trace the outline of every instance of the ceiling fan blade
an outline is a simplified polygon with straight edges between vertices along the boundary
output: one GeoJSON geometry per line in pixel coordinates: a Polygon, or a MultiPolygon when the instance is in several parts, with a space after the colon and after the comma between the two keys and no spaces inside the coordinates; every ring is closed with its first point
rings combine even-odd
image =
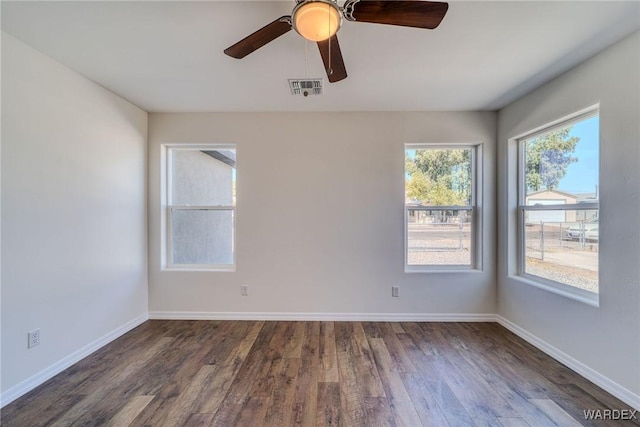
{"type": "Polygon", "coordinates": [[[317,42],[327,75],[329,82],[332,83],[345,79],[347,74],[344,62],[338,41],[337,36],[335,35],[326,40],[317,42]]]}
{"type": "Polygon", "coordinates": [[[433,29],[437,27],[443,19],[448,9],[448,3],[416,0],[348,0],[344,6],[345,13],[344,14],[345,19],[358,22],[364,22],[412,27],[428,29],[433,29]]]}
{"type": "Polygon", "coordinates": [[[253,52],[291,30],[291,16],[282,16],[233,45],[224,50],[225,54],[234,58],[240,59],[253,52]]]}

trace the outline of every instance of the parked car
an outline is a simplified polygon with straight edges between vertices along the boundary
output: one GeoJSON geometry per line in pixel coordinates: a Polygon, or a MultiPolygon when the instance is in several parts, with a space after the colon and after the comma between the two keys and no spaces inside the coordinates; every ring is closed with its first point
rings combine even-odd
{"type": "Polygon", "coordinates": [[[594,219],[580,223],[576,223],[567,228],[566,233],[566,238],[570,240],[580,240],[584,231],[584,240],[592,240],[597,241],[599,238],[599,227],[598,218],[594,218],[594,219]]]}

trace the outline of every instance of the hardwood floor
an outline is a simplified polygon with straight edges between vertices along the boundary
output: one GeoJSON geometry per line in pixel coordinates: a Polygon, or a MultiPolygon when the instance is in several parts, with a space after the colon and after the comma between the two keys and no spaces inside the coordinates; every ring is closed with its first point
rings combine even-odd
{"type": "Polygon", "coordinates": [[[495,426],[512,427],[640,425],[638,421],[586,420],[584,410],[631,410],[625,404],[494,323],[277,322],[243,321],[149,321],[89,356],[1,410],[2,426],[215,426],[412,426],[495,426]]]}

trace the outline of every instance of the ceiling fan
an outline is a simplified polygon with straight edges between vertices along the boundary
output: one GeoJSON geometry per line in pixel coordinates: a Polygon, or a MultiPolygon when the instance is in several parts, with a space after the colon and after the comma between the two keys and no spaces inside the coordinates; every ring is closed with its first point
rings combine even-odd
{"type": "Polygon", "coordinates": [[[429,29],[435,29],[440,23],[448,10],[448,3],[419,0],[347,0],[341,8],[335,0],[297,0],[291,14],[280,17],[223,51],[226,55],[240,59],[251,53],[293,29],[306,39],[317,43],[330,83],[345,79],[347,74],[336,33],[340,28],[343,18],[348,21],[384,24],[429,29]]]}

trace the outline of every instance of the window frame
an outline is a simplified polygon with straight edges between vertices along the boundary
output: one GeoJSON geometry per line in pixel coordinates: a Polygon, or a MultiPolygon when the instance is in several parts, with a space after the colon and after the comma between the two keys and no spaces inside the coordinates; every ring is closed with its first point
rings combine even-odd
{"type": "Polygon", "coordinates": [[[164,144],[164,167],[165,171],[163,182],[165,187],[163,208],[165,219],[163,246],[165,250],[163,256],[163,270],[194,271],[209,271],[234,272],[236,268],[236,200],[233,196],[233,205],[178,205],[172,203],[172,152],[177,151],[202,151],[233,150],[236,154],[236,183],[237,181],[237,148],[235,144],[164,144]],[[184,211],[192,210],[215,211],[230,211],[232,216],[231,227],[231,254],[232,262],[228,264],[179,264],[173,262],[173,227],[172,220],[174,212],[179,210],[184,211]]]}
{"type": "Polygon", "coordinates": [[[479,272],[483,271],[482,262],[482,171],[482,155],[483,143],[476,142],[468,143],[404,143],[403,162],[408,150],[433,149],[469,149],[471,153],[471,200],[469,205],[463,206],[406,206],[406,166],[403,167],[404,199],[403,219],[404,229],[404,273],[446,273],[479,272]],[[470,264],[436,264],[412,265],[408,264],[409,227],[408,220],[409,210],[440,211],[454,210],[461,211],[471,211],[470,264]]]}
{"type": "MultiPolygon", "coordinates": [[[[521,135],[513,139],[517,145],[517,189],[516,224],[516,266],[515,273],[524,283],[595,306],[599,306],[599,289],[595,292],[525,272],[526,257],[525,218],[526,212],[537,211],[553,211],[557,210],[566,211],[597,210],[600,214],[600,195],[597,202],[585,202],[570,204],[526,205],[526,164],[524,142],[540,136],[558,130],[595,117],[600,117],[599,103],[588,108],[549,123],[534,130],[521,135]]],[[[600,134],[598,134],[598,152],[600,152],[600,134]]],[[[598,251],[598,267],[600,264],[600,251],[598,251]]],[[[598,189],[599,187],[600,174],[598,170],[598,189]]]]}

